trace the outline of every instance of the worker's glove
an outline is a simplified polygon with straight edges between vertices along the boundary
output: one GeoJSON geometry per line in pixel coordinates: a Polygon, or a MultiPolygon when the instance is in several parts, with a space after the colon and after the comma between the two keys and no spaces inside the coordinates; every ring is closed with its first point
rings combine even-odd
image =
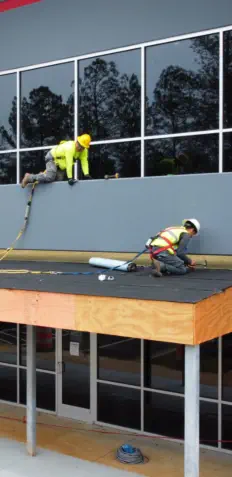
{"type": "Polygon", "coordinates": [[[68,184],[72,186],[73,185],[78,181],[74,179],[69,179],[68,182],[68,184]]]}
{"type": "Polygon", "coordinates": [[[84,176],[86,180],[87,179],[90,180],[93,178],[88,174],[84,176]]]}

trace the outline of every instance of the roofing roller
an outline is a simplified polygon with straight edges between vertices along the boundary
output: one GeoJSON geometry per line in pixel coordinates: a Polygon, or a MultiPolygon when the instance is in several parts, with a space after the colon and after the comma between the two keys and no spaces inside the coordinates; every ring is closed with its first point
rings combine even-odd
{"type": "Polygon", "coordinates": [[[89,263],[90,265],[102,268],[107,268],[113,270],[117,270],[127,272],[135,271],[136,269],[136,264],[132,263],[133,262],[128,262],[116,260],[108,259],[97,257],[94,257],[90,258],[89,263]]]}

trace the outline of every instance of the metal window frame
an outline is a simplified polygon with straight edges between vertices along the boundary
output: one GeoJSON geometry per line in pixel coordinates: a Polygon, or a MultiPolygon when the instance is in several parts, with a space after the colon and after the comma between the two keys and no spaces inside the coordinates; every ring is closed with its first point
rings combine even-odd
{"type": "MultiPolygon", "coordinates": [[[[20,181],[20,152],[47,150],[53,146],[47,146],[28,148],[20,148],[20,115],[21,73],[29,71],[54,66],[73,63],[74,69],[74,131],[75,137],[78,133],[78,73],[79,61],[95,58],[101,56],[106,56],[114,54],[128,52],[136,50],[140,52],[141,82],[141,129],[140,136],[131,138],[116,139],[93,141],[91,145],[113,144],[136,141],[140,141],[141,145],[141,153],[140,166],[141,170],[140,177],[145,177],[145,141],[155,139],[161,139],[165,138],[195,136],[210,134],[219,134],[219,153],[218,172],[223,173],[223,132],[232,132],[232,128],[223,129],[223,33],[232,30],[232,25],[211,29],[185,34],[174,36],[164,39],[157,40],[135,44],[130,46],[110,49],[88,54],[22,67],[0,71],[0,77],[16,73],[17,114],[17,123],[16,127],[17,133],[17,145],[16,149],[8,149],[0,151],[0,155],[5,154],[16,153],[16,165],[17,185],[20,181]],[[202,131],[194,131],[183,133],[145,136],[145,83],[146,77],[145,73],[146,51],[147,48],[171,43],[178,41],[197,38],[218,33],[219,37],[219,125],[218,129],[202,131]]],[[[75,179],[78,175],[77,166],[75,169],[75,179]]]]}

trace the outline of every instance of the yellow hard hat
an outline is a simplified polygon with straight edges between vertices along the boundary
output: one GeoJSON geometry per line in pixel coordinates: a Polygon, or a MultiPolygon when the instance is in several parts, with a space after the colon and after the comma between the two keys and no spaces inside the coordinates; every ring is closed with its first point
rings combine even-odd
{"type": "Polygon", "coordinates": [[[89,134],[84,134],[77,137],[78,144],[79,143],[83,148],[87,148],[88,149],[90,147],[91,137],[89,134]]]}

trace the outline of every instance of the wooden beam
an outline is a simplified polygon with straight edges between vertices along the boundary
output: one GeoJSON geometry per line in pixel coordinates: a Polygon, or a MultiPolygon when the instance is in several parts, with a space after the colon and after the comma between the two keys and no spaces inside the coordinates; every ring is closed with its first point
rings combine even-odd
{"type": "Polygon", "coordinates": [[[11,322],[48,327],[92,332],[153,340],[187,344],[193,344],[193,333],[194,305],[144,300],[78,295],[1,289],[0,294],[0,321],[11,322]]]}
{"type": "Polygon", "coordinates": [[[226,334],[232,332],[232,288],[201,301],[197,304],[175,303],[170,302],[122,298],[79,295],[30,291],[0,289],[0,321],[64,329],[75,330],[160,341],[191,345],[201,343],[226,334]]]}

